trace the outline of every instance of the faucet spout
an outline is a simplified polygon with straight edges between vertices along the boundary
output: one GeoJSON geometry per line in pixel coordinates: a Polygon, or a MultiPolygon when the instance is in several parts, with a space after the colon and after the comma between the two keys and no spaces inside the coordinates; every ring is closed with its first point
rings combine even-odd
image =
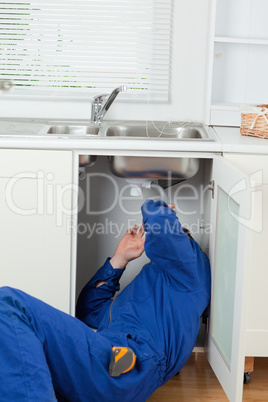
{"type": "Polygon", "coordinates": [[[104,117],[106,113],[112,104],[119,93],[120,92],[126,92],[127,90],[127,85],[123,85],[116,88],[109,94],[104,94],[95,96],[92,100],[92,104],[91,121],[92,122],[100,124],[104,117]]]}

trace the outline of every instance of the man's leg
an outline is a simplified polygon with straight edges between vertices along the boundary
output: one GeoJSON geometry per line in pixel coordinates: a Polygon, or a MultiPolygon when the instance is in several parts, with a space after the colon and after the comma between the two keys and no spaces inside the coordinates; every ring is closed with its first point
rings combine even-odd
{"type": "Polygon", "coordinates": [[[11,298],[11,292],[7,289],[0,289],[0,298],[0,401],[56,401],[54,390],[50,373],[46,360],[43,347],[33,330],[29,319],[17,302],[11,298]]]}
{"type": "Polygon", "coordinates": [[[111,344],[104,338],[97,334],[80,321],[20,291],[8,288],[1,288],[0,293],[0,393],[6,397],[0,400],[6,401],[16,400],[43,401],[56,401],[53,388],[61,395],[69,400],[90,400],[96,384],[95,377],[108,379],[109,375],[108,370],[111,354],[111,344]],[[92,356],[99,358],[94,358],[94,366],[92,362],[92,356]]]}

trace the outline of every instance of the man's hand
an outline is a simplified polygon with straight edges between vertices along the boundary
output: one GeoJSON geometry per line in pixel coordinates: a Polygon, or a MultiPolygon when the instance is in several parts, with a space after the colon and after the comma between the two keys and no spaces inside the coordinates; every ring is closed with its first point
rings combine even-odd
{"type": "Polygon", "coordinates": [[[169,208],[171,208],[174,213],[176,214],[175,208],[175,204],[173,202],[172,204],[168,204],[169,208]]]}
{"type": "Polygon", "coordinates": [[[144,246],[145,238],[143,237],[145,232],[142,226],[139,230],[139,225],[135,225],[132,230],[128,229],[126,233],[120,241],[117,247],[114,255],[111,259],[110,262],[113,268],[125,268],[128,262],[137,258],[141,256],[144,251],[144,246]]]}

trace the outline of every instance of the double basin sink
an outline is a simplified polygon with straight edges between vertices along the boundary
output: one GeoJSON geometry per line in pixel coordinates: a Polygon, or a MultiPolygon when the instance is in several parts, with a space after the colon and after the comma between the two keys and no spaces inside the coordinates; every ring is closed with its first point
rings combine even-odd
{"type": "MultiPolygon", "coordinates": [[[[105,121],[99,126],[92,124],[78,126],[73,124],[67,125],[52,125],[48,130],[47,135],[68,138],[97,138],[134,140],[148,140],[152,139],[161,141],[165,140],[174,141],[192,141],[190,142],[216,141],[210,129],[205,126],[201,123],[189,122],[169,122],[159,121],[155,122],[137,121],[105,121]]],[[[118,177],[137,179],[153,179],[177,182],[188,179],[196,174],[199,168],[199,158],[183,157],[178,158],[166,157],[159,158],[153,157],[126,156],[122,155],[109,156],[109,163],[111,172],[118,177]]]]}
{"type": "Polygon", "coordinates": [[[69,124],[71,125],[51,125],[46,134],[61,137],[81,137],[85,138],[94,137],[105,137],[137,139],[150,139],[169,140],[214,141],[214,139],[207,128],[202,123],[190,122],[171,122],[159,121],[153,122],[149,121],[105,121],[99,126],[95,124],[79,125],[69,124]]]}

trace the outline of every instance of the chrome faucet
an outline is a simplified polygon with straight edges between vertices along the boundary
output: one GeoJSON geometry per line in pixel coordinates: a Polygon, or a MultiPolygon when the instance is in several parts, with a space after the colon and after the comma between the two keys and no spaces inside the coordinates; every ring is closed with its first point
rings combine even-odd
{"type": "Polygon", "coordinates": [[[104,94],[98,95],[92,98],[91,107],[92,108],[91,113],[91,122],[94,123],[100,124],[103,118],[108,110],[115,99],[119,92],[123,92],[127,91],[127,85],[123,85],[116,88],[109,94],[104,94]]]}

